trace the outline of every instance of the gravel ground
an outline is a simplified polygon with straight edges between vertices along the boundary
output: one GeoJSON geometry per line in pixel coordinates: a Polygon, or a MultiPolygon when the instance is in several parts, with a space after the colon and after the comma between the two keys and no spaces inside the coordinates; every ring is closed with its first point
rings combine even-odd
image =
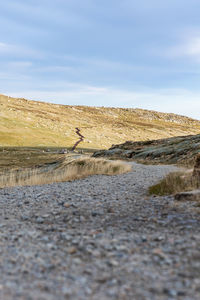
{"type": "Polygon", "coordinates": [[[70,182],[39,186],[8,188],[0,190],[0,299],[48,300],[55,299],[93,299],[97,300],[112,299],[128,299],[132,300],[155,299],[200,299],[200,209],[195,203],[187,202],[177,202],[171,197],[146,197],[147,187],[160,179],[166,174],[176,168],[172,166],[146,166],[133,163],[133,171],[127,174],[112,176],[94,176],[81,180],[70,182]]]}

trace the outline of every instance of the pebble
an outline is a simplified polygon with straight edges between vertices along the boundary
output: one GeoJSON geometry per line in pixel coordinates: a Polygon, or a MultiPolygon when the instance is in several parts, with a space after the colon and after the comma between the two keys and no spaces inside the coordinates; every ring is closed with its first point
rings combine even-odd
{"type": "Polygon", "coordinates": [[[71,296],[73,294],[72,290],[68,287],[64,287],[66,286],[62,287],[62,292],[64,296],[71,296]]]}
{"type": "Polygon", "coordinates": [[[63,206],[67,208],[68,208],[72,205],[69,203],[64,203],[63,206]]]}
{"type": "Polygon", "coordinates": [[[77,251],[78,250],[74,247],[69,247],[67,250],[68,253],[71,254],[75,254],[77,251]]]}
{"type": "Polygon", "coordinates": [[[40,217],[37,217],[36,220],[37,223],[40,224],[44,223],[44,218],[40,217]]]}

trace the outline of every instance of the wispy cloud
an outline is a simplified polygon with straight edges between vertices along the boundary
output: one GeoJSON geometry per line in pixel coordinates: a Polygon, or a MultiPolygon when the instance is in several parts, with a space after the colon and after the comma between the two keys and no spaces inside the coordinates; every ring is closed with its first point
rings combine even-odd
{"type": "Polygon", "coordinates": [[[9,61],[7,65],[11,68],[24,69],[25,69],[29,68],[33,66],[33,62],[31,61],[10,61],[10,63],[9,61]]]}
{"type": "Polygon", "coordinates": [[[3,53],[9,53],[17,50],[17,47],[13,45],[1,42],[0,43],[0,52],[3,53]]]}
{"type": "Polygon", "coordinates": [[[198,57],[199,59],[200,55],[200,34],[199,36],[191,38],[188,42],[189,43],[186,43],[184,51],[186,55],[198,57]]]}
{"type": "Polygon", "coordinates": [[[200,62],[200,30],[199,32],[195,31],[196,32],[187,31],[187,32],[180,40],[177,44],[177,45],[170,47],[164,52],[170,57],[178,59],[177,58],[187,57],[195,61],[200,62]]]}
{"type": "Polygon", "coordinates": [[[33,59],[38,58],[42,58],[44,57],[44,53],[41,51],[36,50],[33,48],[22,45],[5,43],[4,42],[0,42],[0,53],[2,58],[2,55],[14,57],[12,56],[24,57],[29,57],[33,59]]]}
{"type": "MultiPolygon", "coordinates": [[[[123,71],[127,72],[136,71],[143,71],[151,68],[148,68],[150,67],[134,64],[130,64],[120,61],[111,60],[99,58],[86,57],[72,56],[68,56],[64,55],[64,56],[59,57],[59,61],[60,59],[62,63],[58,64],[45,66],[41,67],[39,66],[37,69],[38,72],[69,72],[67,71],[76,72],[89,72],[93,70],[97,73],[99,71],[105,71],[110,73],[113,72],[119,72],[123,71]]],[[[58,57],[55,56],[55,59],[58,59],[58,57]]]]}

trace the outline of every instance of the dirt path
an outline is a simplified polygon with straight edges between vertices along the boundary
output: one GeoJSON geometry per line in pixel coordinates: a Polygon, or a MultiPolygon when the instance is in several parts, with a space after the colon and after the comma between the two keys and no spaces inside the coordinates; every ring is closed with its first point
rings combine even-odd
{"type": "Polygon", "coordinates": [[[115,176],[93,176],[83,180],[42,186],[13,188],[0,190],[0,299],[47,300],[71,299],[75,300],[84,299],[102,300],[107,299],[131,300],[156,299],[200,299],[200,210],[195,203],[176,203],[172,197],[146,197],[147,186],[156,182],[175,168],[171,166],[146,166],[133,163],[133,172],[127,174],[115,176]]]}

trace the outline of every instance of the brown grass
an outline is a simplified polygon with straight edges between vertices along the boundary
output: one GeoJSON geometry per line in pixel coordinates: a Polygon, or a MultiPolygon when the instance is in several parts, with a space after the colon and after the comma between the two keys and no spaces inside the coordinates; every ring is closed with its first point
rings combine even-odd
{"type": "Polygon", "coordinates": [[[9,171],[5,172],[0,175],[0,187],[22,186],[27,185],[39,185],[48,184],[52,183],[57,182],[69,181],[86,177],[92,175],[104,174],[105,175],[115,175],[131,171],[131,167],[129,164],[119,161],[111,161],[103,159],[97,159],[89,157],[85,157],[75,158],[73,157],[69,158],[69,157],[65,159],[39,168],[34,168],[14,170],[9,171]]]}
{"type": "Polygon", "coordinates": [[[161,195],[159,196],[175,194],[176,193],[188,191],[196,189],[200,187],[200,183],[198,179],[193,176],[191,172],[177,172],[175,173],[171,173],[168,175],[162,180],[157,184],[150,187],[149,190],[149,194],[152,195],[161,195]]]}

